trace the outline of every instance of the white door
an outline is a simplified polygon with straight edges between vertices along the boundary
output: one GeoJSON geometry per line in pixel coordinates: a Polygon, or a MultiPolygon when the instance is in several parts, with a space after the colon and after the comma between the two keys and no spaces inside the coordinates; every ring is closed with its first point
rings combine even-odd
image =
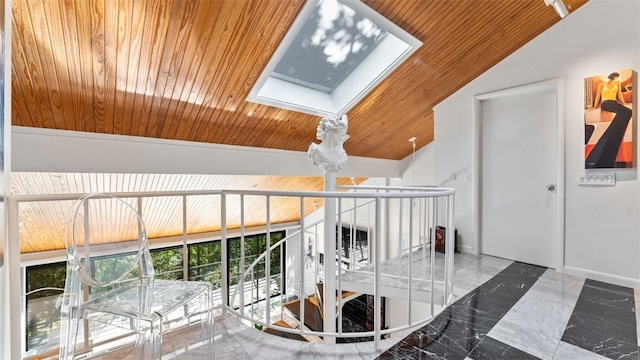
{"type": "Polygon", "coordinates": [[[543,266],[556,267],[557,201],[556,94],[554,90],[541,93],[523,94],[493,98],[481,101],[480,121],[481,125],[481,246],[481,253],[543,266]]]}

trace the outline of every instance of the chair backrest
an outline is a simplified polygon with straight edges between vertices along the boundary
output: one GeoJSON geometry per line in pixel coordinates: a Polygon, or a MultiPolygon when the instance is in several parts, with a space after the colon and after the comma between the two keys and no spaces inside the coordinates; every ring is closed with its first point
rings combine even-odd
{"type": "Polygon", "coordinates": [[[140,277],[153,279],[154,272],[148,247],[145,227],[141,217],[134,207],[136,199],[125,199],[102,193],[91,193],[83,196],[74,202],[67,217],[66,232],[68,270],[74,273],[80,281],[92,287],[100,287],[109,286],[128,278],[140,277]]]}

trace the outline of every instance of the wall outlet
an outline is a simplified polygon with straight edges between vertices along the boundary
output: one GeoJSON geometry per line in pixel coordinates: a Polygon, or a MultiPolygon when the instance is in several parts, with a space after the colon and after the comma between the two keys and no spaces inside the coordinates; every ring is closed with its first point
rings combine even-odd
{"type": "Polygon", "coordinates": [[[456,174],[454,173],[450,173],[449,176],[449,180],[456,180],[456,174]]]}
{"type": "Polygon", "coordinates": [[[615,186],[616,179],[615,177],[615,173],[608,173],[599,172],[597,173],[578,173],[577,180],[577,185],[590,186],[615,186]]]}

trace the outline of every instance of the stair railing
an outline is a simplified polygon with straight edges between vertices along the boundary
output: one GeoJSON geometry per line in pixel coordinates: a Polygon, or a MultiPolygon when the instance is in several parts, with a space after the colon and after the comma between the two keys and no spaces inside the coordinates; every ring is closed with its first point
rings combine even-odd
{"type": "MultiPolygon", "coordinates": [[[[453,298],[453,265],[454,231],[446,231],[444,253],[435,252],[435,227],[440,225],[453,230],[453,189],[414,187],[359,187],[341,187],[342,192],[301,192],[220,190],[120,193],[114,195],[131,200],[145,219],[161,228],[166,219],[146,218],[148,206],[171,199],[169,213],[172,221],[182,223],[183,235],[171,240],[171,244],[182,244],[183,254],[187,259],[187,244],[196,237],[187,234],[188,209],[192,203],[186,199],[211,197],[211,201],[200,201],[197,206],[206,206],[214,214],[220,214],[221,264],[222,271],[220,295],[222,312],[229,311],[254,324],[292,334],[330,338],[373,337],[377,347],[382,336],[423,325],[450,304],[453,298]],[[274,322],[283,318],[283,304],[291,297],[303,299],[315,291],[317,280],[327,276],[337,276],[338,298],[324,296],[323,306],[337,306],[339,326],[335,332],[313,331],[304,327],[305,301],[300,302],[300,329],[279,328],[274,322]],[[228,234],[244,236],[257,223],[265,223],[268,253],[260,254],[260,258],[245,264],[245,255],[240,260],[242,284],[234,290],[235,297],[250,289],[243,285],[260,262],[264,262],[264,274],[251,282],[252,286],[257,280],[265,295],[264,299],[248,298],[252,304],[243,303],[243,296],[236,300],[229,296],[228,234]],[[337,230],[340,240],[344,234],[350,234],[348,246],[339,240],[336,249],[324,249],[322,219],[317,218],[324,212],[314,210],[313,202],[321,203],[325,198],[336,198],[337,230]],[[369,312],[374,312],[364,332],[356,332],[343,328],[343,307],[352,297],[365,295],[369,312]],[[294,222],[299,218],[299,226],[281,240],[271,242],[271,232],[278,224],[271,224],[271,200],[278,197],[287,198],[293,203],[287,228],[295,227],[294,222]],[[245,209],[243,197],[256,196],[264,199],[264,217],[261,221],[251,217],[257,209],[245,209]],[[248,305],[280,309],[273,319],[268,311],[261,320],[246,311],[248,305]],[[312,233],[316,242],[312,249],[315,265],[307,268],[304,261],[308,251],[305,240],[312,233]],[[326,274],[321,271],[321,257],[324,262],[337,261],[336,274],[326,274]],[[239,216],[241,229],[227,230],[229,216],[239,216]],[[357,244],[356,234],[366,234],[366,243],[357,244]],[[271,264],[271,254],[280,253],[279,264],[271,264]],[[404,238],[409,243],[397,245],[404,238]],[[340,299],[346,293],[350,294],[347,299],[340,299]],[[386,315],[382,317],[383,307],[386,315]]],[[[82,194],[51,194],[47,195],[13,195],[8,198],[9,242],[7,267],[10,273],[19,274],[25,261],[19,250],[22,216],[21,206],[29,208],[33,202],[61,211],[82,194]]],[[[10,326],[13,342],[20,345],[15,347],[18,359],[25,350],[24,321],[24,306],[20,294],[26,293],[18,278],[9,283],[8,305],[13,315],[10,326]]],[[[50,251],[30,258],[40,257],[62,261],[64,252],[50,251]]],[[[129,243],[105,244],[105,253],[124,250],[129,243]]],[[[188,275],[188,263],[183,261],[183,272],[188,275]]]]}
{"type": "Polygon", "coordinates": [[[259,304],[256,298],[251,298],[251,311],[246,311],[244,302],[246,287],[242,285],[235,288],[229,299],[227,310],[257,327],[271,329],[281,333],[294,334],[307,338],[332,337],[339,338],[372,337],[378,347],[381,337],[424,325],[453,301],[453,268],[454,230],[446,233],[442,254],[436,252],[435,229],[439,224],[453,230],[453,190],[429,187],[341,187],[350,192],[297,192],[225,191],[223,197],[240,196],[240,204],[243,196],[264,196],[266,204],[267,236],[269,240],[269,211],[271,198],[278,197],[298,198],[300,219],[300,228],[272,245],[268,240],[268,252],[263,253],[249,265],[241,276],[241,282],[256,283],[254,268],[263,261],[265,267],[264,276],[261,283],[266,296],[259,304]],[[308,282],[316,283],[319,275],[327,277],[332,275],[305,272],[305,236],[299,236],[321,227],[322,220],[313,217],[320,212],[305,210],[310,198],[321,199],[337,198],[337,250],[322,249],[315,261],[336,261],[337,298],[323,296],[323,308],[337,306],[337,332],[315,331],[307,328],[305,303],[310,294],[308,282]],[[368,295],[368,305],[373,312],[373,325],[361,332],[343,330],[343,304],[357,295],[368,295]],[[287,276],[293,276],[273,299],[271,288],[271,258],[275,251],[286,252],[291,261],[286,267],[287,276]],[[355,229],[368,232],[367,261],[355,262],[355,236],[349,236],[349,257],[343,257],[343,225],[352,235],[355,229]],[[382,320],[383,298],[387,299],[385,313],[397,312],[398,303],[405,303],[405,320],[398,324],[388,324],[390,316],[382,320]],[[285,302],[295,298],[298,324],[283,325],[283,320],[293,315],[286,310],[285,302]],[[390,239],[398,242],[397,249],[390,246],[390,239]],[[294,281],[297,285],[292,293],[287,292],[294,281]],[[407,239],[408,244],[403,244],[402,239],[407,239]],[[342,296],[348,296],[343,302],[342,296]]]}

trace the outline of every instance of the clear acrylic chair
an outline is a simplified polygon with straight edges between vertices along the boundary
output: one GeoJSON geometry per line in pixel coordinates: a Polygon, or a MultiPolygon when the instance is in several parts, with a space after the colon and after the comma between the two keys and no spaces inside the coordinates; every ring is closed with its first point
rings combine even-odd
{"type": "Polygon", "coordinates": [[[117,335],[130,334],[135,336],[135,343],[132,351],[135,359],[161,359],[163,333],[192,324],[200,338],[189,333],[189,339],[196,339],[190,346],[202,358],[213,358],[213,308],[211,284],[207,282],[154,279],[154,270],[148,246],[145,228],[139,213],[134,209],[135,199],[121,199],[108,194],[88,194],[75,201],[69,213],[66,229],[67,249],[67,273],[64,298],[62,302],[59,359],[74,359],[76,354],[76,340],[81,323],[84,334],[80,337],[85,351],[111,333],[106,329],[122,329],[117,335]],[[92,324],[89,332],[86,324],[92,324]]]}

